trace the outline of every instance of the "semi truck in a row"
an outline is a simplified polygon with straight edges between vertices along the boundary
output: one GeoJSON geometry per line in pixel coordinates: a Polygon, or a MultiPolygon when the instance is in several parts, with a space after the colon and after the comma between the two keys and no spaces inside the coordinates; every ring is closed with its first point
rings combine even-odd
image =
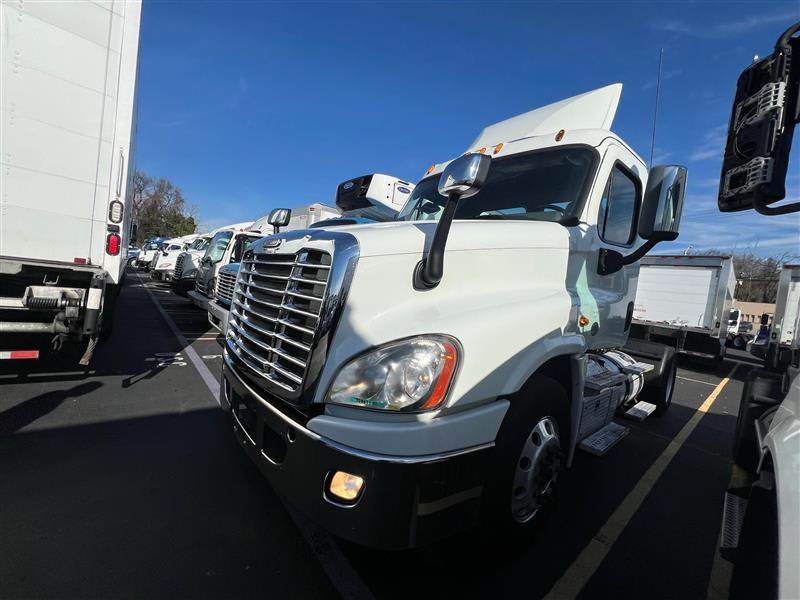
{"type": "Polygon", "coordinates": [[[405,548],[426,544],[483,521],[494,531],[525,536],[553,498],[558,483],[580,447],[600,453],[623,435],[614,415],[637,406],[660,414],[669,408],[675,381],[675,349],[653,341],[630,340],[640,259],[659,242],[677,238],[687,171],[675,165],[650,168],[611,128],[623,86],[615,84],[525,113],[485,128],[463,155],[431,166],[394,222],[283,232],[258,240],[244,252],[233,293],[225,339],[220,405],[230,412],[236,439],[284,499],[340,537],[374,547],[405,548]]]}
{"type": "Polygon", "coordinates": [[[65,341],[88,343],[80,363],[87,364],[100,337],[111,332],[115,305],[124,276],[132,224],[129,193],[134,139],[135,100],[141,2],[135,0],[100,3],[90,2],[71,3],[67,11],[50,2],[1,2],[3,123],[2,128],[2,193],[0,197],[0,334],[3,358],[38,357],[38,350],[6,346],[17,341],[16,333],[49,335],[57,348],[65,341]],[[31,235],[33,222],[39,235],[31,235]]]}
{"type": "MultiPolygon", "coordinates": [[[[280,230],[285,232],[326,227],[341,227],[347,225],[390,221],[395,219],[414,188],[413,184],[393,176],[382,174],[370,174],[343,182],[336,188],[336,208],[317,203],[298,209],[277,209],[250,228],[261,231],[280,230]]],[[[215,263],[206,263],[207,275],[198,274],[197,281],[206,280],[212,281],[213,285],[206,285],[204,294],[200,298],[197,290],[192,296],[195,304],[207,310],[210,324],[223,333],[226,328],[236,279],[238,275],[241,253],[233,249],[215,263]]]]}

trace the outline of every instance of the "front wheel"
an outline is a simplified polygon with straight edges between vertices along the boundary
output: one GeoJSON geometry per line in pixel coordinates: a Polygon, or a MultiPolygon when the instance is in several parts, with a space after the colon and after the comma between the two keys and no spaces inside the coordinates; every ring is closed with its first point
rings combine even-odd
{"type": "Polygon", "coordinates": [[[565,452],[569,439],[568,416],[568,398],[565,389],[553,379],[539,374],[533,376],[513,398],[497,437],[494,462],[490,467],[490,477],[484,494],[483,511],[484,526],[489,534],[522,538],[527,537],[554,500],[565,462],[565,452]]]}

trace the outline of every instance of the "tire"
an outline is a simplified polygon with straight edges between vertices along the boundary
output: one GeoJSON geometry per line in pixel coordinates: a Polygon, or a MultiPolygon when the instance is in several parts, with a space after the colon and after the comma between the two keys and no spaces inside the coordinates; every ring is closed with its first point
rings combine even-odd
{"type": "Polygon", "coordinates": [[[738,335],[733,338],[732,345],[735,349],[743,350],[746,346],[746,341],[744,337],[740,335],[738,335]]]}
{"type": "Polygon", "coordinates": [[[526,540],[551,506],[557,492],[557,484],[562,473],[569,441],[568,396],[563,386],[550,377],[535,374],[511,400],[511,404],[498,433],[493,460],[486,471],[490,474],[484,493],[482,507],[482,532],[492,538],[500,537],[518,541],[526,540]]]}
{"type": "Polygon", "coordinates": [[[101,341],[106,341],[111,335],[113,330],[115,311],[119,294],[119,289],[117,286],[113,286],[108,292],[104,300],[104,305],[100,332],[99,337],[101,341]]]}
{"type": "Polygon", "coordinates": [[[655,405],[656,409],[653,414],[660,417],[669,409],[674,392],[676,375],[677,375],[677,365],[676,354],[673,352],[666,358],[667,364],[661,376],[647,380],[638,398],[655,405]]]}

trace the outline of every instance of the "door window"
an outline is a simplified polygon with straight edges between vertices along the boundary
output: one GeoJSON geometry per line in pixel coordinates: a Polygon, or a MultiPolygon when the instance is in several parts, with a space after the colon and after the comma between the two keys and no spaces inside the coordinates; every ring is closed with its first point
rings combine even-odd
{"type": "Polygon", "coordinates": [[[638,187],[636,182],[631,175],[618,166],[615,166],[602,197],[598,219],[598,230],[602,239],[613,244],[628,245],[633,241],[635,220],[639,197],[638,187]]]}

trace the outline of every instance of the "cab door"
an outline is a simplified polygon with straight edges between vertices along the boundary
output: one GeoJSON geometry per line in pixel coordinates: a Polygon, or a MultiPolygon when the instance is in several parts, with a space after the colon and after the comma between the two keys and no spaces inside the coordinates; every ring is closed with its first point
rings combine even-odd
{"type": "Polygon", "coordinates": [[[643,163],[629,150],[619,142],[609,141],[606,146],[591,195],[584,214],[586,223],[584,241],[585,278],[579,294],[580,304],[578,308],[580,329],[584,333],[588,348],[594,349],[624,346],[631,322],[639,268],[638,263],[631,264],[612,274],[599,274],[598,263],[602,248],[614,251],[628,255],[644,242],[637,235],[638,221],[646,179],[646,171],[643,163]]]}

